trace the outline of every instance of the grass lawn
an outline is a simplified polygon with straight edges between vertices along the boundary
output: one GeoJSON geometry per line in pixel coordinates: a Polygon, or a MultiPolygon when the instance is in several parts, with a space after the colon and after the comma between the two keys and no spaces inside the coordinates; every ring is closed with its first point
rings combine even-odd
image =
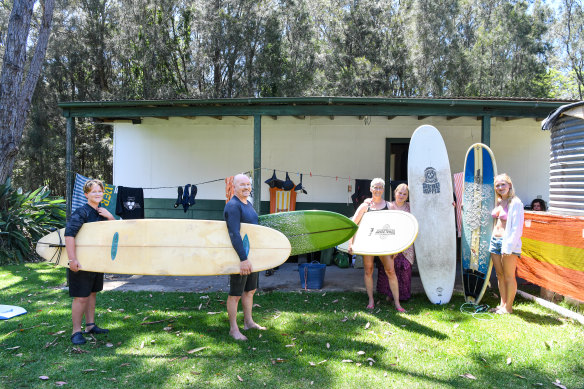
{"type": "MultiPolygon", "coordinates": [[[[101,292],[98,296],[98,325],[112,330],[108,336],[97,336],[85,345],[76,347],[71,344],[70,298],[64,289],[65,271],[45,264],[31,264],[24,266],[0,266],[0,304],[23,306],[29,314],[0,322],[0,384],[2,388],[38,387],[103,388],[176,388],[180,387],[303,388],[355,387],[402,388],[584,388],[584,327],[518,297],[515,315],[474,317],[460,311],[464,298],[457,293],[449,304],[441,306],[431,305],[425,296],[418,295],[403,305],[409,313],[399,314],[383,300],[373,312],[366,311],[366,295],[357,293],[293,292],[257,293],[254,315],[257,322],[268,327],[267,331],[249,330],[247,342],[236,342],[229,337],[224,293],[101,292]]],[[[484,302],[494,307],[496,301],[491,291],[484,302]]]]}

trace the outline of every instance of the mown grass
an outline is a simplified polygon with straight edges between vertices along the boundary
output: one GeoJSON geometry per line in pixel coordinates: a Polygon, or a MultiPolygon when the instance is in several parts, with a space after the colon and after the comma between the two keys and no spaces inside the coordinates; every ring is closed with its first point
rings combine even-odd
{"type": "MultiPolygon", "coordinates": [[[[84,346],[74,347],[70,342],[70,298],[63,288],[65,271],[42,264],[0,267],[0,304],[23,306],[30,313],[0,323],[0,383],[4,388],[38,387],[103,388],[164,388],[197,387],[285,388],[338,387],[479,388],[558,387],[553,381],[569,388],[584,388],[584,328],[518,297],[515,315],[474,317],[461,312],[462,296],[456,294],[449,305],[432,306],[423,295],[416,296],[406,304],[408,314],[399,314],[382,300],[374,312],[364,310],[365,296],[358,293],[293,292],[258,293],[254,313],[257,322],[268,327],[267,331],[247,330],[248,342],[236,342],[229,337],[224,293],[101,292],[98,296],[98,324],[111,330],[109,336],[97,336],[84,346]]],[[[485,302],[493,305],[497,302],[489,292],[485,302]]]]}

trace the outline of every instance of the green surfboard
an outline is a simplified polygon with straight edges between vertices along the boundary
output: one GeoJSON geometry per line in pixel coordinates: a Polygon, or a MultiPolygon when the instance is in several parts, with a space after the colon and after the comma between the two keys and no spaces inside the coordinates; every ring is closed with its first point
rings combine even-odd
{"type": "Polygon", "coordinates": [[[350,239],[359,227],[350,219],[343,215],[334,212],[317,210],[306,210],[304,211],[294,211],[263,215],[259,217],[259,224],[277,230],[286,236],[289,240],[291,244],[292,250],[290,255],[296,255],[323,250],[337,245],[350,239]]]}

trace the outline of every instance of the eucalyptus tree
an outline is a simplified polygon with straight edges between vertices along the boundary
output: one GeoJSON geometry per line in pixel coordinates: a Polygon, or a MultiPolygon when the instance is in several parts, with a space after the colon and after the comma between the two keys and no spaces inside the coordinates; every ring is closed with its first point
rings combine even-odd
{"type": "Polygon", "coordinates": [[[42,0],[38,9],[37,29],[31,31],[34,9],[36,1],[30,0],[14,0],[2,46],[4,51],[0,79],[0,182],[4,183],[11,175],[21,142],[32,98],[42,67],[51,30],[54,4],[54,0],[42,0]]]}
{"type": "Polygon", "coordinates": [[[564,0],[561,2],[560,13],[554,26],[553,36],[557,44],[555,56],[555,63],[567,77],[563,77],[566,83],[571,78],[576,85],[577,95],[573,95],[568,97],[584,99],[584,2],[581,0],[564,0]]]}
{"type": "MultiPolygon", "coordinates": [[[[112,12],[112,1],[90,0],[57,0],[54,16],[54,33],[48,47],[42,74],[33,98],[30,119],[27,123],[23,138],[23,142],[14,172],[14,183],[30,190],[41,184],[49,184],[54,193],[65,195],[65,153],[66,123],[58,107],[59,101],[109,99],[117,97],[118,89],[116,73],[113,67],[113,59],[115,55],[110,46],[115,24],[115,16],[112,12]]],[[[77,120],[75,144],[77,167],[78,172],[111,181],[111,160],[112,132],[109,126],[81,118],[77,120]]]]}
{"type": "Polygon", "coordinates": [[[264,3],[264,7],[271,10],[266,16],[265,23],[262,28],[255,64],[251,64],[256,71],[255,95],[264,97],[269,96],[295,96],[310,95],[318,92],[319,88],[314,82],[316,74],[319,70],[317,60],[320,48],[320,43],[317,38],[315,15],[321,2],[308,0],[282,0],[278,2],[264,3]]]}
{"type": "Polygon", "coordinates": [[[465,4],[462,12],[473,14],[473,27],[464,31],[471,31],[471,36],[464,38],[468,40],[466,56],[471,66],[465,90],[466,96],[514,96],[547,97],[550,85],[545,82],[547,61],[551,46],[545,39],[550,17],[549,9],[537,1],[531,5],[527,1],[515,0],[476,0],[465,4]]]}
{"type": "Polygon", "coordinates": [[[327,81],[326,92],[335,95],[370,96],[409,94],[404,79],[408,77],[404,60],[405,48],[403,19],[400,15],[401,10],[399,1],[360,0],[332,0],[325,3],[317,21],[325,58],[325,70],[327,81]]]}
{"type": "Polygon", "coordinates": [[[253,76],[253,66],[257,53],[261,32],[268,13],[260,6],[264,3],[251,0],[198,0],[193,3],[193,28],[197,34],[196,50],[195,54],[201,70],[198,81],[200,93],[207,97],[235,97],[242,91],[247,94],[251,93],[250,86],[253,76]]]}
{"type": "Polygon", "coordinates": [[[142,1],[118,0],[116,4],[116,33],[111,45],[115,54],[115,67],[119,72],[120,77],[118,94],[128,98],[165,98],[174,97],[178,94],[188,95],[192,86],[189,77],[191,12],[191,6],[186,1],[172,0],[146,0],[142,1]]]}
{"type": "Polygon", "coordinates": [[[417,93],[424,96],[436,96],[456,94],[460,93],[460,83],[464,75],[460,70],[465,68],[464,59],[460,45],[457,22],[460,14],[459,0],[437,0],[433,1],[419,0],[405,0],[406,6],[403,10],[407,18],[405,39],[407,43],[408,51],[407,62],[411,64],[417,87],[417,93]]]}

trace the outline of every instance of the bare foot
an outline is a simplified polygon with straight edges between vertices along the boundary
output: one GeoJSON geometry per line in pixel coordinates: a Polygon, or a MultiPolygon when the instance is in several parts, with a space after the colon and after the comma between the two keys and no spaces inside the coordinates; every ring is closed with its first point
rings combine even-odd
{"type": "Polygon", "coordinates": [[[266,330],[266,327],[261,326],[254,322],[250,322],[252,323],[244,323],[244,330],[255,329],[262,330],[266,330]]]}
{"type": "Polygon", "coordinates": [[[375,306],[374,302],[370,301],[368,305],[367,304],[367,309],[373,310],[375,306]]]}
{"type": "Polygon", "coordinates": [[[402,307],[400,306],[402,305],[395,305],[396,310],[401,313],[405,313],[407,311],[402,307]]]}
{"type": "Polygon", "coordinates": [[[240,329],[238,329],[234,331],[230,331],[230,336],[231,336],[236,340],[245,341],[249,339],[238,330],[240,329]]]}

